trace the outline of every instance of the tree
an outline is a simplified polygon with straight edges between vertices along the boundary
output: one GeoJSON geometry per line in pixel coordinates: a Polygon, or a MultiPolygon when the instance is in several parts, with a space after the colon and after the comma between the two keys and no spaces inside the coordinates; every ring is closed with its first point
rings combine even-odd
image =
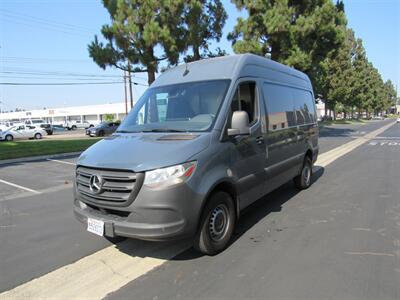
{"type": "Polygon", "coordinates": [[[185,57],[185,61],[194,61],[199,60],[205,57],[211,57],[224,55],[227,53],[219,48],[218,48],[216,52],[210,52],[208,42],[211,40],[215,40],[219,42],[222,36],[222,30],[227,18],[227,14],[220,0],[211,1],[209,0],[194,0],[190,1],[183,1],[186,3],[184,8],[182,25],[184,32],[185,50],[192,49],[193,54],[185,57]]]}
{"type": "Polygon", "coordinates": [[[228,37],[232,42],[235,53],[249,52],[265,56],[269,54],[273,60],[292,66],[308,74],[313,82],[317,94],[323,92],[322,84],[324,80],[318,77],[322,76],[321,64],[330,53],[334,52],[339,48],[345,37],[345,29],[346,19],[344,14],[342,1],[338,1],[336,6],[329,0],[232,0],[239,9],[246,9],[248,13],[248,19],[238,18],[234,31],[230,33],[228,37]]]}
{"type": "Polygon", "coordinates": [[[384,88],[385,98],[387,102],[387,106],[390,108],[397,105],[397,93],[395,88],[391,80],[387,80],[384,84],[384,88]]]}
{"type": "Polygon", "coordinates": [[[331,110],[336,111],[336,107],[340,103],[346,117],[347,107],[353,107],[354,101],[354,92],[353,88],[354,84],[354,69],[352,63],[352,59],[354,55],[355,45],[355,41],[354,32],[351,30],[347,30],[346,34],[346,38],[342,45],[334,55],[328,56],[321,64],[324,75],[324,89],[326,92],[326,106],[331,110]]]}
{"type": "Polygon", "coordinates": [[[170,0],[148,0],[144,1],[136,0],[103,0],[103,4],[110,14],[111,20],[111,25],[103,25],[101,32],[106,42],[101,42],[96,35],[93,42],[91,42],[88,47],[90,57],[102,68],[113,67],[130,72],[147,72],[149,85],[155,80],[155,73],[157,72],[160,61],[167,60],[172,64],[177,64],[179,57],[180,45],[174,37],[181,34],[178,32],[172,32],[171,27],[179,28],[178,24],[182,9],[182,2],[170,0]],[[155,49],[158,46],[165,50],[160,55],[156,55],[155,49]]]}

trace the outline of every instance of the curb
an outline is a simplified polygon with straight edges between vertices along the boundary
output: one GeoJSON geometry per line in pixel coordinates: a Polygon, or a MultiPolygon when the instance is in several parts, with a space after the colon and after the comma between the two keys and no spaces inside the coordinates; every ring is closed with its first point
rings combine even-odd
{"type": "Polygon", "coordinates": [[[47,155],[35,156],[18,158],[14,159],[10,159],[0,160],[0,166],[3,165],[16,163],[27,162],[37,161],[44,160],[52,158],[62,158],[72,156],[80,155],[83,152],[71,152],[69,153],[63,153],[47,155]]]}

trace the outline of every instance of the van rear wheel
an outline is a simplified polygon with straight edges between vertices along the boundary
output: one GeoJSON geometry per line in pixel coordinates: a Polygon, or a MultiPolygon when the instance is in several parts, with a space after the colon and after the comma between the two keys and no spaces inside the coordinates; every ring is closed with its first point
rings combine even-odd
{"type": "Polygon", "coordinates": [[[193,245],[196,250],[207,255],[214,255],[224,250],[228,245],[234,231],[236,220],[236,216],[235,209],[232,197],[227,192],[220,191],[213,194],[204,208],[200,224],[199,230],[197,234],[193,245]]]}
{"type": "Polygon", "coordinates": [[[294,182],[296,187],[301,190],[308,189],[311,185],[312,167],[312,163],[311,159],[307,156],[304,160],[302,168],[300,174],[294,178],[294,182]]]}

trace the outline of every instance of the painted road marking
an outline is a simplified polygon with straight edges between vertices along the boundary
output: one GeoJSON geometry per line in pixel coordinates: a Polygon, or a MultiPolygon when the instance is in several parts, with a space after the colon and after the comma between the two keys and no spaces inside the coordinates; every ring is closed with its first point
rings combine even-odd
{"type": "Polygon", "coordinates": [[[81,259],[78,262],[67,265],[37,279],[33,280],[5,293],[0,294],[0,299],[102,299],[109,293],[117,290],[131,281],[139,277],[172,258],[189,247],[181,243],[171,243],[167,245],[160,243],[153,243],[138,241],[125,241],[117,246],[113,245],[81,259]]]}
{"type": "Polygon", "coordinates": [[[20,189],[33,193],[38,194],[42,193],[41,192],[25,187],[19,185],[3,180],[0,179],[0,183],[3,183],[10,186],[20,189]]]}
{"type": "Polygon", "coordinates": [[[382,133],[395,124],[396,123],[390,123],[374,131],[369,133],[362,137],[356,138],[356,139],[338,147],[331,150],[320,155],[319,156],[315,166],[319,167],[326,167],[334,161],[352,151],[358,147],[364,144],[370,140],[375,138],[377,136],[382,133]]]}
{"type": "MultiPolygon", "coordinates": [[[[149,243],[128,240],[122,243],[108,247],[68,265],[55,270],[43,276],[23,284],[11,290],[0,294],[0,299],[102,299],[108,294],[117,290],[126,284],[145,274],[151,270],[160,266],[191,246],[187,242],[172,243],[167,246],[161,243],[149,243]]],[[[320,155],[317,162],[320,167],[325,167],[337,159],[353,150],[387,129],[394,124],[389,124],[362,137],[320,155]]],[[[357,252],[347,252],[352,255],[357,252]]]]}
{"type": "Polygon", "coordinates": [[[47,161],[50,161],[64,164],[73,165],[75,166],[76,164],[71,162],[59,160],[53,159],[47,159],[47,161]]]}
{"type": "Polygon", "coordinates": [[[385,141],[379,142],[371,141],[373,142],[369,142],[368,145],[373,146],[400,146],[400,140],[399,142],[391,141],[385,141]]]}

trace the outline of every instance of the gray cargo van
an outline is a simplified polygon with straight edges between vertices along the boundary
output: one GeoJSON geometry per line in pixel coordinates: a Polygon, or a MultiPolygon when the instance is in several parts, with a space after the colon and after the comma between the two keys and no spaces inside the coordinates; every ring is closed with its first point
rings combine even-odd
{"type": "Polygon", "coordinates": [[[77,163],[74,193],[74,212],[77,218],[87,226],[87,230],[115,241],[119,236],[156,241],[193,237],[195,249],[212,256],[226,248],[243,209],[266,194],[293,179],[297,189],[307,189],[311,183],[312,167],[318,156],[318,130],[313,92],[309,78],[303,73],[268,59],[250,54],[243,54],[203,60],[176,67],[165,72],[149,87],[114,134],[98,142],[82,153],[77,163]]]}

